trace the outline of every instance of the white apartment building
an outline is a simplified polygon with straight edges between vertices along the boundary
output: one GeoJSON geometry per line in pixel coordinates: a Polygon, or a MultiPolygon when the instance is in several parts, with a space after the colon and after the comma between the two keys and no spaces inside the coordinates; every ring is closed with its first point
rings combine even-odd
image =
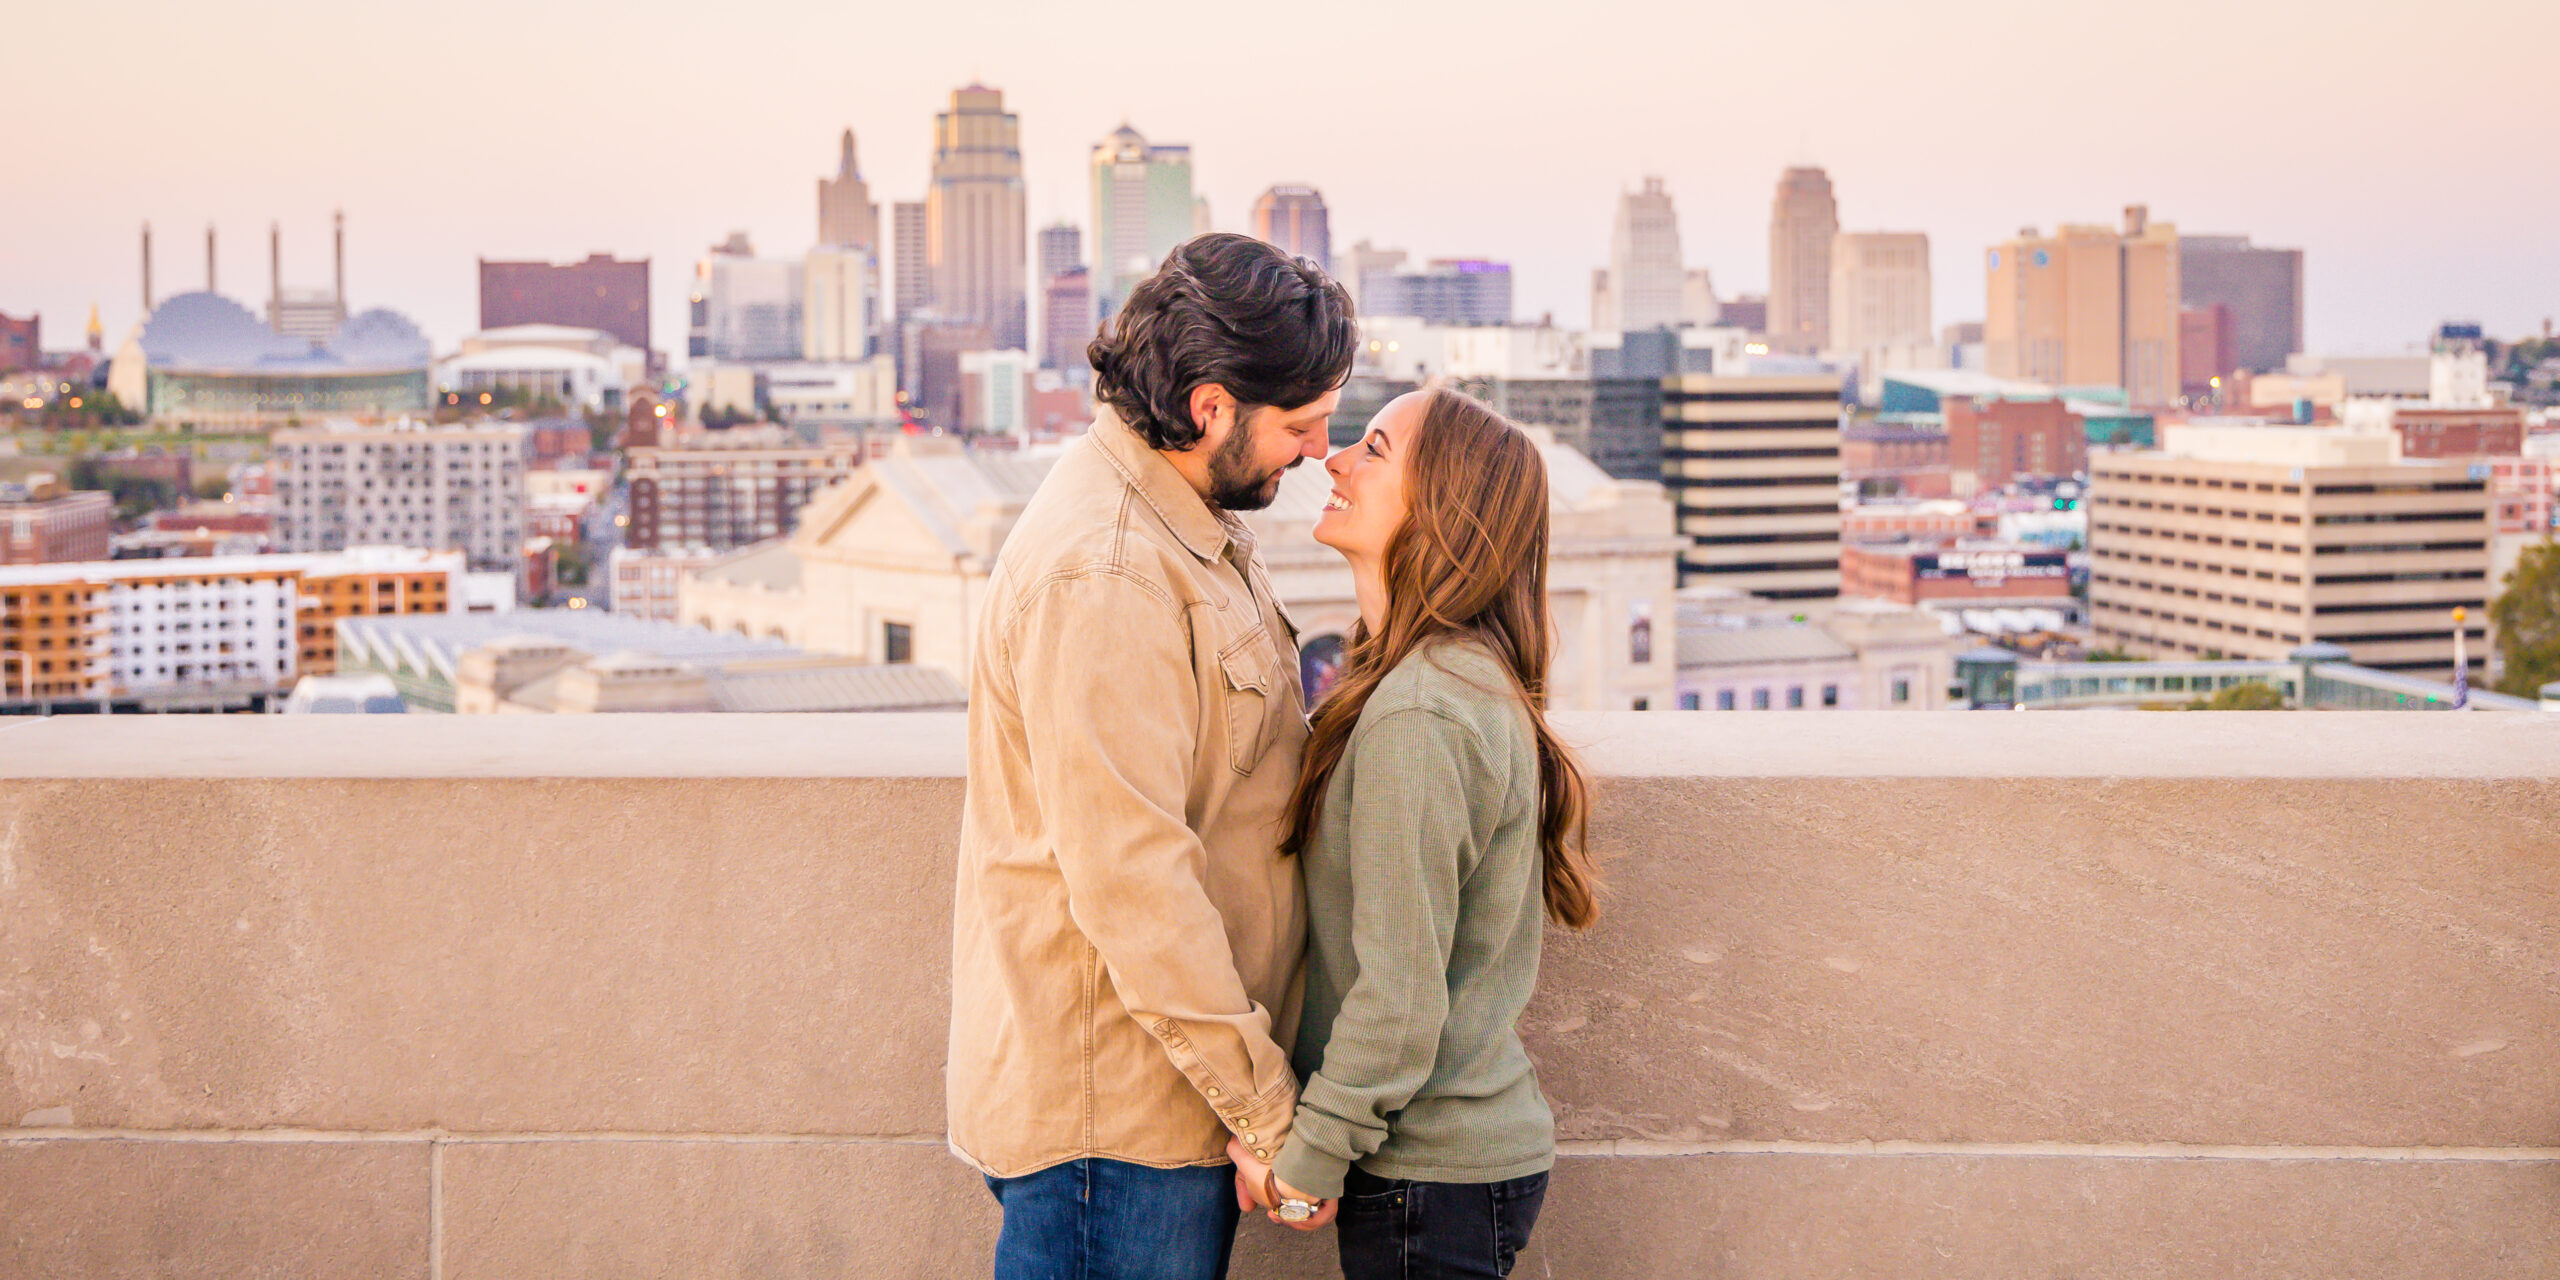
{"type": "Polygon", "coordinates": [[[473,569],[519,571],[525,535],[525,432],[521,426],[494,423],[446,428],[406,421],[381,428],[338,424],[280,431],[272,437],[276,495],[275,545],[285,552],[329,552],[365,544],[461,550],[473,569]]]}
{"type": "Polygon", "coordinates": [[[624,546],[614,548],[609,557],[611,612],[653,621],[674,621],[678,617],[679,589],[687,574],[720,560],[721,554],[702,546],[663,551],[643,551],[624,546]]]}

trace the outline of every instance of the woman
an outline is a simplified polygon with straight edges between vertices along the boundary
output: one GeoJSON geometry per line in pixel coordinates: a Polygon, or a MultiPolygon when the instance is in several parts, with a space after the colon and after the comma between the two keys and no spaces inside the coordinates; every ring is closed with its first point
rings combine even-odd
{"type": "Polygon", "coordinates": [[[1238,1147],[1239,1191],[1289,1217],[1323,1201],[1303,1227],[1337,1218],[1345,1277],[1504,1276],[1526,1242],[1542,1202],[1553,1151],[1553,1121],[1515,1027],[1535,985],[1544,914],[1577,929],[1596,918],[1592,876],[1582,840],[1587,793],[1577,763],[1542,716],[1552,635],[1545,594],[1549,504],[1543,460],[1525,434],[1470,397],[1438,390],[1405,395],[1380,412],[1362,439],[1326,463],[1335,486],[1314,534],[1351,562],[1361,617],[1336,685],[1315,715],[1285,847],[1301,856],[1311,912],[1305,1014],[1293,1064],[1304,1082],[1292,1132],[1267,1170],[1238,1147]]]}

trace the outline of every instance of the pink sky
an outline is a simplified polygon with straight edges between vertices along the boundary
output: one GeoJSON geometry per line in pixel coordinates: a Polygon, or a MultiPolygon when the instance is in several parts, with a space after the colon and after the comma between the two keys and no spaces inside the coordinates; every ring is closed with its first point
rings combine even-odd
{"type": "Polygon", "coordinates": [[[685,277],[706,245],[741,228],[767,253],[799,253],[814,235],[814,179],[833,168],[838,131],[855,128],[876,200],[918,197],[927,177],[931,115],[972,78],[1003,88],[1022,121],[1032,223],[1086,219],[1085,154],[1124,117],[1153,139],[1188,143],[1220,227],[1241,230],[1252,196],[1274,181],[1311,181],[1331,204],[1337,250],[1362,237],[1427,256],[1486,256],[1515,263],[1520,315],[1584,321],[1590,270],[1605,261],[1615,193],[1659,173],[1678,203],[1687,256],[1728,295],[1765,287],[1771,187],[1789,162],[1828,168],[1847,230],[1922,230],[1932,235],[1940,322],[1981,315],[1981,250],[2025,225],[2111,221],[2134,200],[2190,232],[2239,233],[2308,251],[2309,337],[2314,349],[2392,349],[2448,318],[2475,318],[2512,337],[2560,314],[2560,168],[2548,51],[2560,45],[2560,7],[2543,0],[2163,0],[2143,10],[2071,0],[1797,0],[1787,4],[1201,3],[869,5],[452,0],[430,7],[269,0],[254,6],[135,0],[13,15],[19,50],[0,98],[23,126],[0,209],[0,313],[43,313],[48,348],[71,347],[94,300],[114,343],[139,316],[138,224],[154,224],[161,296],[202,285],[204,225],[220,225],[224,291],[263,303],[268,222],[284,223],[287,287],[327,284],[329,211],[348,210],[351,304],[408,311],[444,350],[476,323],[474,257],[652,256],[657,340],[680,352],[685,277]]]}

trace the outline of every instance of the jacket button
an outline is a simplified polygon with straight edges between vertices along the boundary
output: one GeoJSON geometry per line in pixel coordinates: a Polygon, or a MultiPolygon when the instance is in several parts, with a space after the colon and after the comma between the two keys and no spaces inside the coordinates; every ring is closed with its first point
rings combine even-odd
{"type": "Polygon", "coordinates": [[[1266,1150],[1257,1147],[1254,1151],[1257,1158],[1268,1159],[1268,1154],[1266,1150]]]}
{"type": "Polygon", "coordinates": [[[1213,1097],[1217,1097],[1222,1095],[1222,1090],[1216,1086],[1210,1086],[1206,1091],[1207,1095],[1213,1097]]]}
{"type": "Polygon", "coordinates": [[[1258,1135],[1248,1131],[1244,1136],[1246,1142],[1250,1144],[1258,1141],[1258,1135]]]}

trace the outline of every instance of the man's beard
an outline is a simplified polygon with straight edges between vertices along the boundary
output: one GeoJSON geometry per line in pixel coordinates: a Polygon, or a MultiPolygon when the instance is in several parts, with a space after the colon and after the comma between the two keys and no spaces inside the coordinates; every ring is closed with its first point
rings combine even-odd
{"type": "Polygon", "coordinates": [[[1264,509],[1275,499],[1280,481],[1280,474],[1257,471],[1252,465],[1253,437],[1249,417],[1240,415],[1235,428],[1209,458],[1210,491],[1206,499],[1215,508],[1232,511],[1254,511],[1264,509]]]}

